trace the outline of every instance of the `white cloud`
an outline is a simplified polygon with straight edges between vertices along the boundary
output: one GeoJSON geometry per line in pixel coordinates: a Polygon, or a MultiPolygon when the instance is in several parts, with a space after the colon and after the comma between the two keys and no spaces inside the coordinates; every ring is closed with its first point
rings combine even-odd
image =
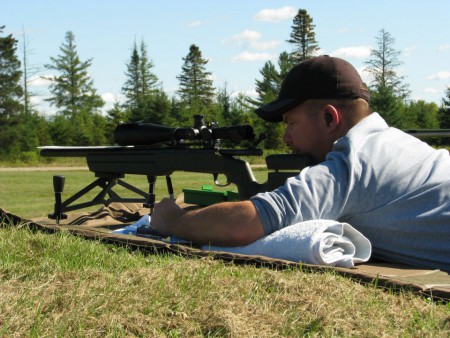
{"type": "Polygon", "coordinates": [[[38,96],[31,96],[30,99],[30,103],[35,106],[42,104],[44,101],[44,99],[38,96]]]}
{"type": "Polygon", "coordinates": [[[262,35],[259,32],[246,29],[242,32],[235,35],[230,39],[224,41],[225,43],[231,40],[236,42],[240,45],[244,45],[257,50],[262,51],[271,49],[275,48],[281,44],[281,41],[274,40],[265,42],[259,41],[262,35]]]}
{"type": "Polygon", "coordinates": [[[236,98],[242,93],[247,96],[252,98],[256,98],[258,97],[258,93],[257,93],[255,88],[250,88],[252,89],[248,89],[243,91],[236,90],[238,91],[233,91],[231,95],[232,98],[236,98]]]}
{"type": "Polygon", "coordinates": [[[255,21],[274,22],[274,23],[282,21],[289,19],[291,19],[297,15],[298,11],[298,10],[293,7],[287,6],[276,9],[264,9],[258,12],[253,18],[255,21]]]}
{"type": "Polygon", "coordinates": [[[404,49],[404,52],[405,56],[409,56],[413,54],[413,53],[416,49],[416,48],[415,44],[414,46],[408,47],[404,49]]]}
{"type": "Polygon", "coordinates": [[[262,35],[259,32],[246,29],[242,32],[234,35],[231,39],[235,40],[239,42],[250,42],[256,41],[261,38],[262,35]]]}
{"type": "Polygon", "coordinates": [[[49,85],[53,82],[54,76],[52,75],[44,75],[42,76],[37,76],[30,78],[29,82],[29,86],[38,87],[46,87],[49,85]]]}
{"type": "Polygon", "coordinates": [[[108,92],[101,94],[102,99],[104,100],[106,104],[113,104],[117,102],[123,102],[124,100],[124,96],[121,94],[115,94],[108,92]]]}
{"type": "Polygon", "coordinates": [[[358,58],[365,58],[369,56],[370,56],[371,51],[371,47],[369,46],[358,46],[354,47],[346,47],[340,48],[336,50],[331,53],[331,56],[345,58],[351,58],[349,57],[358,58]]]}
{"type": "Polygon", "coordinates": [[[231,59],[231,62],[238,62],[242,61],[247,62],[264,61],[271,60],[277,58],[273,55],[268,53],[253,53],[245,51],[235,56],[231,59]]]}
{"type": "Polygon", "coordinates": [[[440,91],[434,88],[425,88],[424,92],[426,93],[430,93],[435,94],[440,92],[440,91]]]}
{"type": "Polygon", "coordinates": [[[440,71],[440,72],[433,74],[428,77],[429,80],[445,80],[450,79],[450,71],[440,71]]]}
{"type": "Polygon", "coordinates": [[[251,44],[251,47],[256,48],[254,49],[259,50],[261,51],[273,49],[280,45],[281,43],[281,41],[274,40],[272,41],[264,42],[260,42],[256,41],[251,44]]]}
{"type": "Polygon", "coordinates": [[[343,27],[337,30],[338,35],[339,34],[344,34],[350,31],[351,30],[347,27],[343,27]]]}
{"type": "Polygon", "coordinates": [[[201,22],[203,21],[197,20],[189,22],[185,25],[190,28],[194,27],[198,27],[204,24],[201,22]]]}
{"type": "Polygon", "coordinates": [[[439,44],[438,49],[439,52],[449,50],[450,48],[450,44],[442,44],[444,45],[440,45],[439,44]]]}

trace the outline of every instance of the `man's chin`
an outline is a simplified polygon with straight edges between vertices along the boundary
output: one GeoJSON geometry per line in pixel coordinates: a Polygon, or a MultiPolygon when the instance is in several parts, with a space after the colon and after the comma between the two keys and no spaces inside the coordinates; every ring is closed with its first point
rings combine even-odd
{"type": "Polygon", "coordinates": [[[324,158],[323,160],[319,160],[312,155],[312,154],[304,152],[292,150],[291,154],[294,155],[302,155],[306,157],[309,157],[310,165],[314,165],[320,163],[324,161],[324,158]]]}

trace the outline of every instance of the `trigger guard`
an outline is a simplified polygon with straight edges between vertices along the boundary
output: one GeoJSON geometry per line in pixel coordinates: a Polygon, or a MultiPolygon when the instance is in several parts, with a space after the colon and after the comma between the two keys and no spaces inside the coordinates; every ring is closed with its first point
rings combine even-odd
{"type": "Polygon", "coordinates": [[[215,185],[221,187],[225,187],[231,184],[230,183],[228,180],[228,178],[227,176],[227,180],[225,184],[221,184],[218,179],[218,175],[220,174],[213,174],[214,180],[215,185]]]}

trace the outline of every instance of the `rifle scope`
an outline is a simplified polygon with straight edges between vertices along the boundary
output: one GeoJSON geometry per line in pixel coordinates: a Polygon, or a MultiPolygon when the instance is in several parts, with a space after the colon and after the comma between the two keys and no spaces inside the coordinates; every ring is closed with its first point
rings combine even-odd
{"type": "Polygon", "coordinates": [[[151,145],[159,143],[168,142],[174,145],[180,144],[184,141],[196,141],[211,145],[217,140],[229,140],[234,144],[238,144],[244,140],[253,141],[255,137],[253,129],[250,125],[242,125],[223,127],[215,127],[209,128],[203,124],[203,115],[194,115],[194,128],[176,128],[150,123],[139,122],[133,123],[124,123],[117,126],[114,132],[115,143],[122,146],[129,145],[151,145]]]}

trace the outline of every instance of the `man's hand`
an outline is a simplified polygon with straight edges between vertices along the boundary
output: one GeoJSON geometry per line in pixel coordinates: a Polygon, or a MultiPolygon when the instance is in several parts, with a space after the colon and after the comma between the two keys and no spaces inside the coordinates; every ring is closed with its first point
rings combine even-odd
{"type": "Polygon", "coordinates": [[[154,210],[151,216],[151,226],[159,231],[164,234],[172,234],[171,228],[173,224],[175,224],[180,217],[185,214],[185,211],[171,199],[165,198],[155,205],[154,210]]]}

